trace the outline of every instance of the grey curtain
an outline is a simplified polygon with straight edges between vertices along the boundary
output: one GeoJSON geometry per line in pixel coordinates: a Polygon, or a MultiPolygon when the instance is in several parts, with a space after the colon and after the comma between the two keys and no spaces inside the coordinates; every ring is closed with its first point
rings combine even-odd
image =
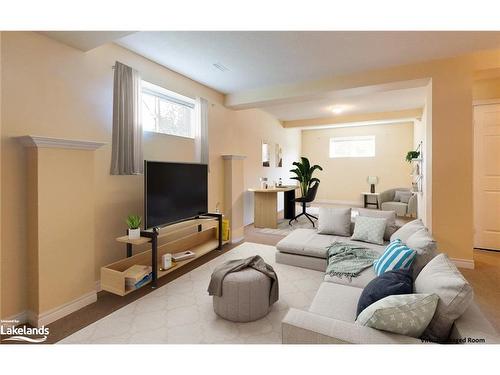
{"type": "Polygon", "coordinates": [[[195,131],[195,157],[197,161],[203,164],[209,164],[209,150],[208,127],[208,101],[203,98],[197,98],[197,125],[195,131]]]}
{"type": "Polygon", "coordinates": [[[141,105],[140,100],[141,82],[140,77],[138,72],[130,67],[116,61],[114,73],[113,108],[112,154],[111,169],[111,174],[116,175],[134,175],[143,173],[142,126],[140,111],[141,105]]]}

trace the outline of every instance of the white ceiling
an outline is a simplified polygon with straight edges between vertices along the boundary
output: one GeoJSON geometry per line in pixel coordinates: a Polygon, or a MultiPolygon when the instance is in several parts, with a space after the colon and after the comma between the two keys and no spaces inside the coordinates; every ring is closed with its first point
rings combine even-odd
{"type": "Polygon", "coordinates": [[[231,93],[270,86],[319,79],[329,76],[338,75],[458,55],[481,49],[500,48],[500,32],[342,32],[334,31],[316,32],[282,31],[261,32],[257,31],[217,31],[197,32],[181,31],[174,32],[160,31],[134,33],[118,39],[117,43],[160,64],[224,93],[231,93]],[[224,72],[219,70],[212,64],[221,64],[229,69],[224,72]]]}
{"type": "Polygon", "coordinates": [[[420,108],[424,106],[425,101],[426,87],[418,87],[414,88],[385,91],[354,96],[336,92],[314,100],[291,103],[287,103],[265,107],[261,108],[282,121],[342,116],[369,113],[384,112],[420,108]],[[342,110],[338,113],[332,112],[332,108],[342,110]]]}
{"type": "Polygon", "coordinates": [[[131,31],[45,31],[39,33],[48,37],[85,52],[97,47],[103,44],[111,42],[126,35],[131,34],[131,31]]]}

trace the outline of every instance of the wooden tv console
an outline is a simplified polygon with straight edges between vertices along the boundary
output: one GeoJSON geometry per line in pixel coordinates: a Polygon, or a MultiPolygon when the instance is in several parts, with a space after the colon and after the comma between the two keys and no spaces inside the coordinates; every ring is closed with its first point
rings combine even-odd
{"type": "Polygon", "coordinates": [[[125,270],[134,265],[146,265],[152,267],[152,280],[144,285],[150,284],[155,289],[157,279],[169,273],[214,250],[221,250],[224,243],[222,239],[222,214],[212,213],[160,228],[141,231],[141,238],[132,241],[126,235],[115,239],[126,244],[127,258],[101,267],[101,289],[122,296],[126,295],[138,289],[135,288],[127,289],[125,283],[125,270]],[[193,251],[196,255],[195,257],[174,263],[168,270],[160,270],[159,265],[162,256],[167,253],[175,253],[187,250],[193,251]],[[132,256],[132,245],[142,245],[151,243],[151,248],[132,256]]]}

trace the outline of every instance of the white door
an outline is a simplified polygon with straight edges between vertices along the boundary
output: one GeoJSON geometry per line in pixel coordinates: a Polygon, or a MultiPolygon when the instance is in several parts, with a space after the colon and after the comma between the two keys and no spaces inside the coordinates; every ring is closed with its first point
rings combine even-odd
{"type": "Polygon", "coordinates": [[[474,111],[474,203],[474,246],[477,248],[500,250],[500,104],[491,104],[485,105],[475,106],[474,111]]]}

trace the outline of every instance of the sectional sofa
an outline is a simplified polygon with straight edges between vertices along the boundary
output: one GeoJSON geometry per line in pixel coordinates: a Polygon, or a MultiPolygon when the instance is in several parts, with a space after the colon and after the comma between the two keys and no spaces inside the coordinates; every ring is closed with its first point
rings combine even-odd
{"type": "MultiPolygon", "coordinates": [[[[351,280],[326,275],[309,308],[305,310],[291,308],[282,321],[282,343],[287,344],[321,344],[344,343],[371,344],[418,344],[428,342],[421,339],[397,334],[360,325],[355,322],[357,305],[364,287],[377,276],[372,266],[351,280]]],[[[334,240],[350,243],[361,243],[344,236],[321,234],[315,229],[296,229],[277,244],[276,262],[284,264],[316,270],[325,271],[327,266],[327,248],[334,240]]],[[[475,302],[468,301],[465,311],[453,323],[446,343],[500,343],[498,336],[493,326],[484,316],[475,302]]],[[[427,247],[427,254],[418,253],[414,271],[414,278],[417,279],[420,272],[437,255],[436,246],[427,247]]],[[[382,254],[388,242],[382,245],[378,245],[362,242],[363,245],[382,254]]],[[[449,267],[458,279],[462,278],[466,284],[466,281],[450,260],[449,267]]],[[[449,304],[454,303],[452,297],[444,295],[444,299],[451,298],[449,304]]],[[[430,279],[431,285],[435,281],[430,279]]],[[[440,280],[438,275],[436,282],[440,280]]]]}

